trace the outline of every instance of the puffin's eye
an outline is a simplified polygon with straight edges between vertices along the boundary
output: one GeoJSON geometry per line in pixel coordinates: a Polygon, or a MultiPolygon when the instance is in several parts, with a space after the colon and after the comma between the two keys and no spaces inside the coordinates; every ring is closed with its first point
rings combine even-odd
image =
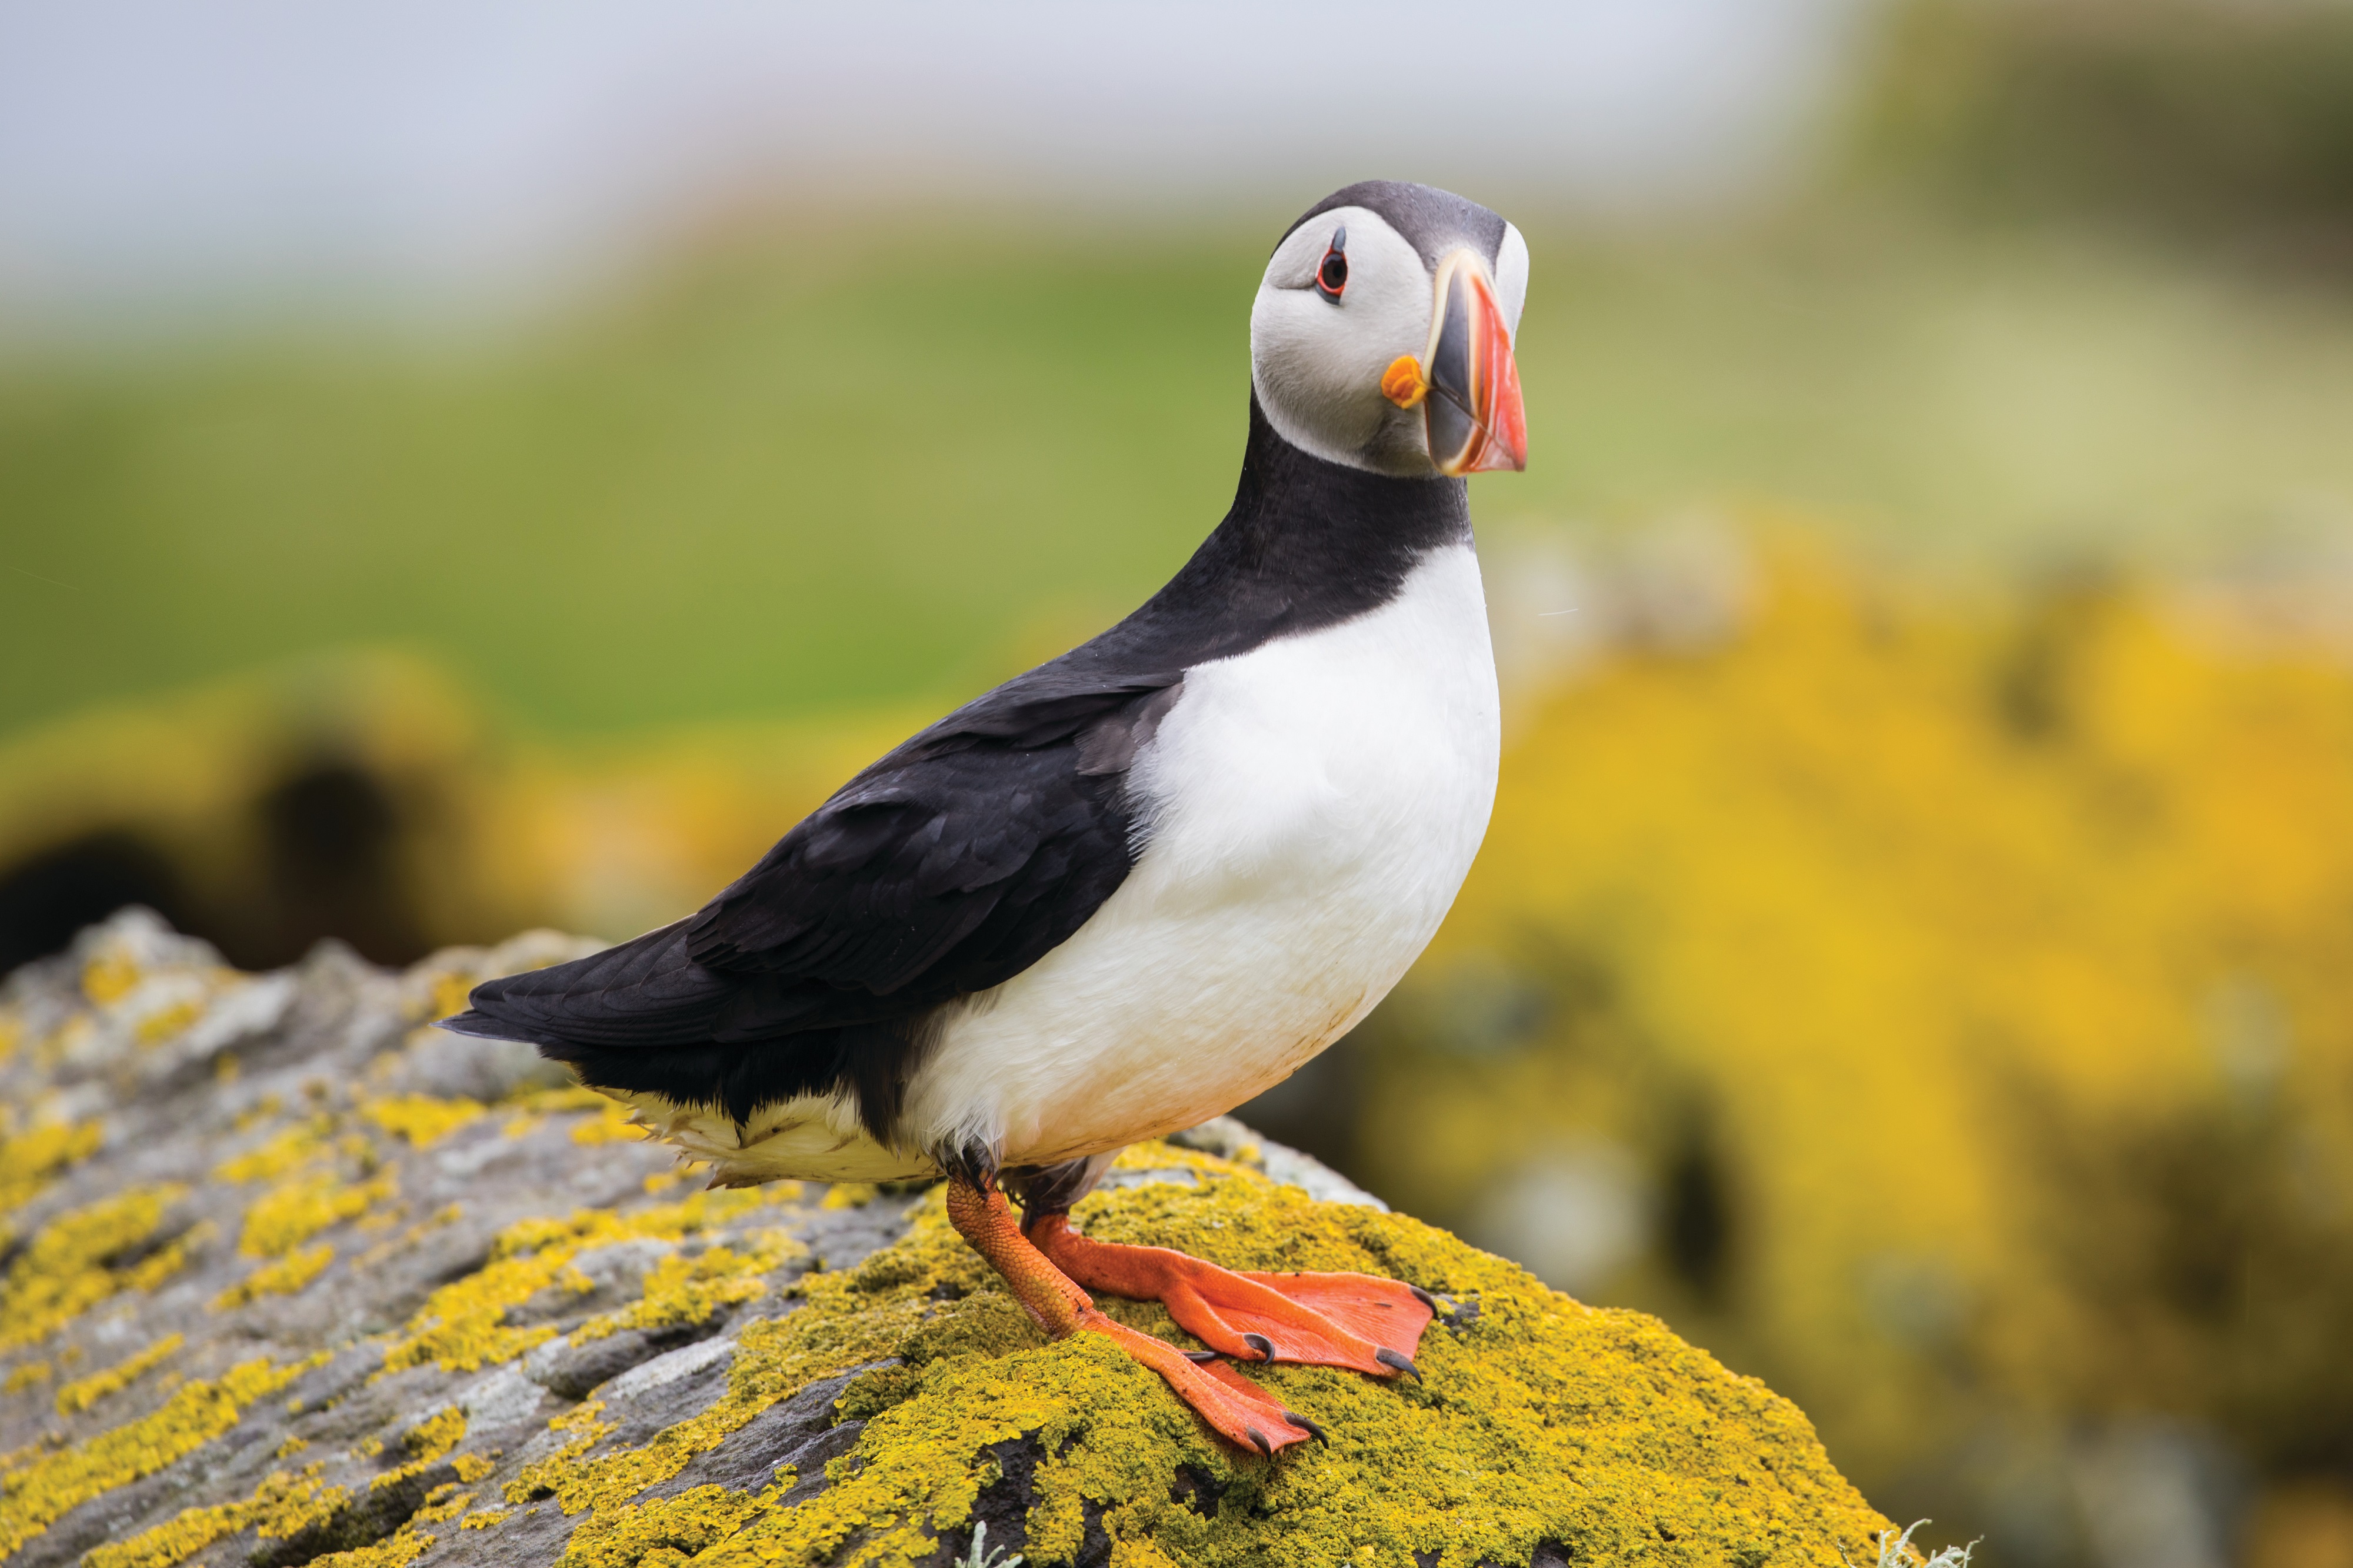
{"type": "Polygon", "coordinates": [[[1345,226],[1336,228],[1327,249],[1317,269],[1315,281],[1318,290],[1328,300],[1337,303],[1347,283],[1348,271],[1345,250],[1346,233],[1345,226]]]}

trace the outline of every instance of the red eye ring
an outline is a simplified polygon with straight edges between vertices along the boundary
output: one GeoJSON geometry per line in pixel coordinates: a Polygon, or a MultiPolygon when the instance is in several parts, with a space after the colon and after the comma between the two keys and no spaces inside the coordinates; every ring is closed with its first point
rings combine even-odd
{"type": "Polygon", "coordinates": [[[1348,270],[1345,251],[1347,233],[1344,225],[1336,229],[1316,270],[1315,284],[1318,290],[1326,300],[1336,303],[1340,300],[1347,283],[1348,270]]]}

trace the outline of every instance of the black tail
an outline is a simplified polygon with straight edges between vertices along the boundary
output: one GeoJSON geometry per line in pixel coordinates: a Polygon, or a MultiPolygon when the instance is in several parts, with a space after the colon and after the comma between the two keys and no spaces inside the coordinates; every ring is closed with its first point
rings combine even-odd
{"type": "Polygon", "coordinates": [[[469,1010],[440,1022],[440,1027],[479,1037],[529,1041],[557,1059],[573,1059],[575,1051],[710,1045],[743,989],[741,978],[717,973],[694,962],[688,952],[687,922],[681,921],[580,960],[487,981],[471,991],[469,1010]]]}
{"type": "Polygon", "coordinates": [[[440,1021],[439,1027],[471,1036],[533,1042],[543,1056],[573,1065],[585,1082],[600,1089],[652,1093],[683,1105],[719,1105],[740,1123],[759,1107],[807,1093],[846,1090],[856,1093],[861,1120],[877,1139],[889,1140],[902,1103],[905,1078],[921,1048],[920,1014],[833,1023],[809,992],[768,974],[714,971],[696,962],[688,952],[688,921],[681,921],[580,960],[485,982],[471,992],[469,1010],[440,1021]]]}

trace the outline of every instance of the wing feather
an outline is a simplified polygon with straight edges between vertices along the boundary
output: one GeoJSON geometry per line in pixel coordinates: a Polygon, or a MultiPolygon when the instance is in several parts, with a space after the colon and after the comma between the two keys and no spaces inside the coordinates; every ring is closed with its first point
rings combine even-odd
{"type": "Polygon", "coordinates": [[[952,997],[1001,984],[1074,933],[1124,879],[1134,854],[1124,773],[1181,686],[1181,672],[1076,684],[1050,665],[984,698],[905,743],[860,773],[693,917],[575,963],[484,984],[453,1028],[529,1039],[577,1061],[586,1053],[776,1043],[808,1035],[812,1060],[791,1081],[821,1077],[817,1058],[831,1061],[841,1031],[913,1019],[952,997]]]}

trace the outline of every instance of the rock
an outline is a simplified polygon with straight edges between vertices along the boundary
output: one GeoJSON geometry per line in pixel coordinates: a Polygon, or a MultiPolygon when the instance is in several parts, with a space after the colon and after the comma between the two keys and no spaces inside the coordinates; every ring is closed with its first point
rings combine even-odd
{"type": "MultiPolygon", "coordinates": [[[[1416,1384],[1296,1366],[1250,1370],[1330,1436],[1271,1462],[1224,1447],[1153,1377],[1099,1338],[1047,1343],[946,1226],[935,1193],[794,1184],[706,1193],[599,1096],[549,1083],[536,1064],[425,1028],[481,976],[578,952],[574,941],[537,934],[499,950],[450,952],[395,975],[328,947],[290,972],[248,976],[134,911],[10,979],[0,1005],[0,1555],[13,1565],[405,1568],[405,1564],[951,1563],[1018,1552],[1031,1564],[1284,1563],[1394,1565],[1870,1563],[1882,1521],[1835,1471],[1797,1409],[1636,1313],[1588,1309],[1226,1120],[1129,1152],[1079,1218],[1095,1235],[1177,1246],[1238,1267],[1361,1269],[1414,1280],[1440,1296],[1416,1384]]],[[[1110,1302],[1127,1322],[1184,1342],[1155,1305],[1110,1302]]]]}
{"type": "MultiPolygon", "coordinates": [[[[1279,1184],[1297,1186],[1319,1201],[1359,1205],[1387,1211],[1388,1205],[1311,1156],[1265,1139],[1232,1116],[1221,1116],[1170,1136],[1166,1142],[1176,1146],[1212,1153],[1257,1170],[1279,1184]]],[[[1116,1171],[1106,1181],[1111,1185],[1134,1184],[1116,1171]]],[[[1154,1173],[1137,1173],[1140,1179],[1152,1179],[1154,1173]]]]}

